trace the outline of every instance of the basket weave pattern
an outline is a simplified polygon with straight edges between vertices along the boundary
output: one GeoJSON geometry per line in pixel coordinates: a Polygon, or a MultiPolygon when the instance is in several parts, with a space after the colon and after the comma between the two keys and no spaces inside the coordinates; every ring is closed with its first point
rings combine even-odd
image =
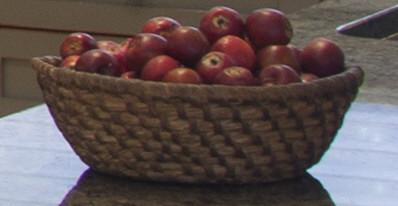
{"type": "Polygon", "coordinates": [[[306,169],[318,162],[329,146],[343,122],[344,115],[354,99],[363,80],[363,71],[359,68],[349,68],[343,73],[306,84],[296,84],[274,87],[242,87],[195,85],[183,85],[122,79],[61,69],[53,65],[57,57],[41,57],[32,59],[32,64],[38,75],[38,80],[43,92],[44,99],[58,127],[79,157],[88,165],[95,170],[111,174],[145,180],[185,182],[228,183],[245,183],[266,182],[295,177],[304,173],[306,169]]]}

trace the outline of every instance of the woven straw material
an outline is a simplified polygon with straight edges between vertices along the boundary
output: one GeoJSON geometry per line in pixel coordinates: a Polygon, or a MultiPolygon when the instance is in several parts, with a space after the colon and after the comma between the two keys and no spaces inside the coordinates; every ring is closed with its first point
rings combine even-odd
{"type": "Polygon", "coordinates": [[[46,56],[31,59],[33,67],[37,72],[37,77],[43,93],[44,99],[57,126],[81,160],[95,170],[110,174],[144,180],[199,183],[254,183],[274,181],[303,175],[307,169],[318,162],[329,146],[343,122],[344,116],[354,99],[363,80],[364,73],[360,67],[349,67],[343,73],[308,83],[297,83],[283,86],[263,87],[247,87],[215,85],[190,85],[134,80],[128,80],[89,73],[85,73],[56,67],[59,58],[46,56]]]}

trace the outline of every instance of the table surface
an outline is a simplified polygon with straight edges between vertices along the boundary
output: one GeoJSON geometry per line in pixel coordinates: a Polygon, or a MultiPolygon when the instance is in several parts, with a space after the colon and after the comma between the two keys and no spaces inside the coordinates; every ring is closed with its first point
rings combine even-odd
{"type": "Polygon", "coordinates": [[[398,128],[398,107],[390,105],[359,103],[355,102],[351,107],[345,118],[343,126],[339,131],[335,140],[320,162],[308,170],[308,174],[300,178],[268,184],[237,186],[232,187],[223,185],[218,186],[169,184],[161,183],[140,182],[98,174],[92,171],[77,157],[56,127],[45,105],[41,105],[0,119],[0,205],[22,206],[85,205],[130,205],[219,205],[311,205],[366,206],[396,206],[398,198],[398,163],[398,140],[396,136],[398,128]]]}

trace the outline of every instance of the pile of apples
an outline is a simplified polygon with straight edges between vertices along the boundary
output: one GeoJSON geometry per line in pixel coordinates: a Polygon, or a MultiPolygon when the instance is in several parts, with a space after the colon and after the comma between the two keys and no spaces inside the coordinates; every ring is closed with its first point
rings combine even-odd
{"type": "Polygon", "coordinates": [[[96,73],[129,79],[135,78],[144,80],[196,84],[213,84],[251,86],[265,86],[280,85],[298,82],[307,82],[342,72],[344,68],[344,54],[337,44],[330,40],[322,37],[311,40],[304,48],[300,48],[290,43],[293,36],[293,30],[291,24],[285,14],[278,10],[267,8],[254,10],[244,18],[239,12],[231,8],[223,6],[218,6],[210,9],[203,14],[198,27],[188,26],[183,25],[173,18],[162,16],[154,17],[145,22],[140,33],[135,34],[119,43],[111,40],[97,40],[88,33],[79,32],[68,34],[60,46],[60,54],[62,58],[61,67],[74,69],[78,71],[96,73]]]}

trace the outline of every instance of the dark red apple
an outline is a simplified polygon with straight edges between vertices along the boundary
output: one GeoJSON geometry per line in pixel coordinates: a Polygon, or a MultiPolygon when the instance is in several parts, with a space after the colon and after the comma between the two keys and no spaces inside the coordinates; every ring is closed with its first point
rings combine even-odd
{"type": "Polygon", "coordinates": [[[287,46],[283,45],[273,45],[264,48],[258,51],[257,56],[258,65],[262,68],[275,64],[282,64],[287,65],[291,67],[297,71],[299,74],[301,71],[301,67],[299,61],[297,58],[295,51],[291,48],[287,46]]]}
{"type": "Polygon", "coordinates": [[[120,73],[123,73],[129,71],[131,70],[128,68],[124,50],[123,49],[122,45],[114,41],[110,40],[98,40],[97,43],[98,48],[101,49],[105,50],[109,52],[115,57],[118,62],[120,73]]]}
{"type": "Polygon", "coordinates": [[[144,33],[152,33],[160,35],[166,38],[167,39],[171,32],[176,28],[181,26],[181,24],[176,20],[172,18],[163,16],[158,16],[152,18],[145,22],[142,28],[141,32],[144,33]]]}
{"type": "Polygon", "coordinates": [[[262,84],[262,85],[266,86],[279,85],[283,85],[296,82],[301,82],[300,76],[299,75],[294,69],[287,65],[279,64],[274,64],[276,65],[271,65],[264,68],[260,71],[259,78],[262,84]]]}
{"type": "Polygon", "coordinates": [[[214,84],[219,84],[236,86],[240,85],[241,86],[251,86],[255,84],[255,79],[251,72],[246,68],[241,67],[237,66],[233,66],[224,69],[216,76],[214,80],[214,84]]]}
{"type": "Polygon", "coordinates": [[[70,55],[72,56],[68,56],[61,61],[60,67],[65,68],[75,69],[76,63],[80,57],[80,55],[70,55]]]}
{"type": "Polygon", "coordinates": [[[257,50],[255,46],[248,37],[249,36],[245,35],[244,36],[242,39],[248,43],[251,47],[253,50],[253,51],[257,52],[257,50]]]}
{"type": "Polygon", "coordinates": [[[287,47],[289,47],[294,53],[296,57],[296,60],[297,58],[299,64],[301,65],[300,58],[302,50],[303,49],[301,49],[295,45],[293,44],[288,44],[287,47]]]}
{"type": "Polygon", "coordinates": [[[224,6],[217,6],[212,8],[203,15],[201,19],[199,28],[204,34],[206,36],[210,43],[213,43],[220,38],[227,35],[243,36],[244,28],[244,22],[239,12],[231,8],[224,6]]]}
{"type": "Polygon", "coordinates": [[[156,56],[164,54],[167,50],[167,40],[163,37],[159,35],[151,33],[140,33],[135,35],[134,35],[126,40],[122,45],[124,50],[125,56],[129,70],[134,70],[138,74],[139,74],[143,66],[152,58],[156,56]]]}
{"type": "Polygon", "coordinates": [[[149,60],[145,65],[142,70],[140,75],[141,79],[145,80],[158,81],[162,80],[165,75],[170,71],[180,66],[180,64],[178,61],[171,57],[166,55],[159,55],[149,60]]]}
{"type": "Polygon", "coordinates": [[[122,73],[120,77],[124,79],[135,79],[136,77],[136,75],[134,71],[127,71],[129,72],[124,72],[123,75],[122,73]]]}
{"type": "Polygon", "coordinates": [[[248,43],[244,40],[236,36],[230,35],[228,35],[221,38],[214,43],[211,50],[213,51],[217,51],[222,52],[228,55],[235,61],[236,65],[246,68],[250,70],[254,70],[254,65],[256,60],[256,56],[254,51],[250,44],[248,43]]]}
{"type": "Polygon", "coordinates": [[[96,73],[113,76],[119,76],[120,74],[117,61],[112,54],[104,50],[100,49],[94,49],[92,50],[86,51],[86,52],[82,54],[76,63],[75,67],[77,71],[81,71],[85,72],[96,73]]]}
{"type": "Polygon", "coordinates": [[[185,65],[194,67],[197,62],[204,54],[208,52],[210,46],[208,41],[201,31],[194,27],[186,26],[182,26],[173,30],[168,38],[168,54],[174,58],[175,58],[185,65]]]}
{"type": "Polygon", "coordinates": [[[80,55],[85,52],[89,50],[97,48],[96,40],[94,37],[87,33],[79,32],[75,32],[77,33],[72,33],[66,36],[62,42],[60,46],[60,55],[62,58],[66,58],[67,56],[76,55],[80,55]]]}
{"type": "Polygon", "coordinates": [[[212,51],[203,56],[196,66],[196,70],[202,78],[204,82],[209,84],[212,83],[217,74],[226,68],[229,67],[236,65],[234,61],[231,57],[226,54],[222,52],[212,51]]]}
{"type": "Polygon", "coordinates": [[[202,80],[199,74],[194,70],[190,68],[182,67],[178,67],[180,68],[176,68],[170,71],[164,76],[163,81],[166,82],[178,83],[191,84],[201,84],[202,82],[202,80]]]}
{"type": "Polygon", "coordinates": [[[134,69],[130,69],[127,63],[127,61],[125,53],[123,50],[119,50],[121,51],[116,51],[118,52],[111,53],[115,58],[118,62],[120,73],[129,72],[127,71],[131,71],[134,69]]]}
{"type": "Polygon", "coordinates": [[[121,50],[121,45],[118,43],[114,41],[110,40],[98,40],[97,42],[97,46],[99,49],[103,49],[108,51],[112,53],[113,52],[117,52],[121,50]]]}
{"type": "Polygon", "coordinates": [[[289,43],[293,35],[293,30],[290,22],[284,13],[278,10],[267,8],[255,10],[251,13],[250,13],[246,19],[246,28],[248,36],[251,41],[256,47],[258,49],[271,45],[285,45],[289,43]]]}
{"type": "Polygon", "coordinates": [[[345,63],[345,59],[344,54],[340,47],[333,41],[326,38],[320,37],[322,38],[317,38],[312,40],[304,47],[302,52],[300,56],[300,60],[303,68],[303,71],[314,74],[320,77],[330,76],[342,72],[344,69],[345,63]]]}
{"type": "Polygon", "coordinates": [[[302,81],[303,82],[305,83],[313,81],[317,79],[319,79],[319,77],[313,74],[309,73],[302,73],[300,76],[300,77],[302,81]]]}

